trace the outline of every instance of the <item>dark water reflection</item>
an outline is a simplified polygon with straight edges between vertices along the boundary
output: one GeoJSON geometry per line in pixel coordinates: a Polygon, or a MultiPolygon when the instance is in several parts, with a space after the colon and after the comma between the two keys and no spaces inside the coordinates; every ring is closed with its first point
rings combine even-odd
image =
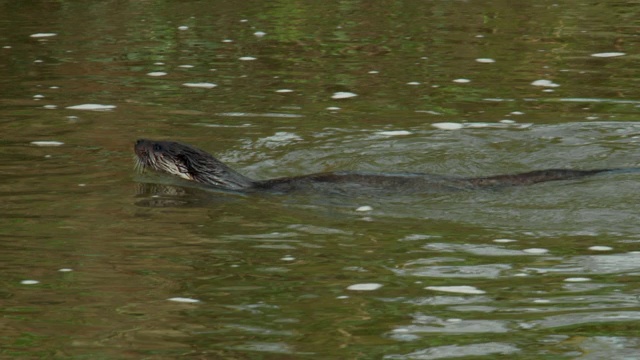
{"type": "Polygon", "coordinates": [[[0,355],[4,358],[152,359],[180,357],[249,359],[346,358],[430,359],[453,358],[634,358],[638,351],[640,247],[636,174],[609,174],[582,180],[500,190],[345,196],[301,194],[289,196],[215,193],[132,172],[132,143],[138,137],[175,139],[201,146],[252,178],[265,178],[344,169],[371,171],[410,171],[463,176],[478,176],[546,168],[638,167],[640,124],[638,120],[636,7],[632,2],[456,2],[444,1],[372,2],[298,2],[0,1],[0,247],[2,315],[0,355]],[[339,93],[354,93],[355,97],[339,99],[339,93]]]}

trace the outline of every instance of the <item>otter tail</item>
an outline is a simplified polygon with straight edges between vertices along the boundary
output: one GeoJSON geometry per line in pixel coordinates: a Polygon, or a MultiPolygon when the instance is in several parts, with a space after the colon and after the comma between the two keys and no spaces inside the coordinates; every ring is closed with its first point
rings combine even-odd
{"type": "Polygon", "coordinates": [[[617,169],[605,169],[583,170],[557,169],[551,169],[534,171],[508,175],[499,175],[486,177],[472,178],[465,179],[474,187],[490,187],[513,186],[521,186],[534,184],[542,182],[578,179],[602,173],[623,172],[640,172],[640,168],[621,168],[617,169]]]}

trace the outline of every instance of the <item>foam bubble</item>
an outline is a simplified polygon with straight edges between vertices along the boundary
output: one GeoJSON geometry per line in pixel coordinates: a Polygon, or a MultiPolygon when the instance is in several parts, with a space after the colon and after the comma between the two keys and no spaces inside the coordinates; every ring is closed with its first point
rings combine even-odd
{"type": "Polygon", "coordinates": [[[67,109],[78,110],[99,111],[109,111],[114,109],[117,107],[114,105],[92,104],[80,104],[82,105],[77,105],[66,107],[67,109]]]}
{"type": "Polygon", "coordinates": [[[485,294],[486,292],[478,289],[472,286],[466,286],[429,286],[425,288],[429,290],[447,292],[467,294],[485,294]]]}
{"type": "Polygon", "coordinates": [[[49,146],[49,147],[54,146],[60,146],[64,144],[63,142],[55,141],[32,141],[31,144],[33,145],[46,147],[49,146]]]}
{"type": "Polygon", "coordinates": [[[31,34],[30,37],[35,38],[41,38],[52,37],[57,36],[57,33],[34,33],[36,34],[31,34]]]}
{"type": "Polygon", "coordinates": [[[383,286],[382,284],[374,283],[360,283],[362,284],[357,284],[351,285],[347,287],[348,290],[359,291],[371,291],[376,290],[382,287],[383,286]]]}
{"type": "Polygon", "coordinates": [[[158,71],[159,72],[153,72],[147,73],[148,76],[157,77],[166,76],[167,74],[166,72],[162,72],[158,71]]]}
{"type": "Polygon", "coordinates": [[[336,92],[330,97],[333,99],[343,99],[350,98],[358,96],[357,94],[350,92],[336,92]]]}
{"type": "Polygon", "coordinates": [[[546,87],[559,87],[560,85],[551,81],[552,80],[539,79],[541,80],[536,80],[531,83],[531,85],[535,86],[546,87]]]}
{"type": "Polygon", "coordinates": [[[409,131],[403,130],[396,130],[394,131],[380,131],[375,133],[376,135],[389,136],[401,136],[413,134],[409,131]]]}
{"type": "Polygon", "coordinates": [[[183,83],[182,85],[187,87],[198,88],[205,88],[209,89],[217,87],[217,84],[211,83],[201,82],[203,83],[183,83]]]}
{"type": "Polygon", "coordinates": [[[174,298],[169,298],[166,300],[170,301],[186,303],[197,303],[201,301],[196,299],[191,298],[181,297],[172,297],[174,298]]]}
{"type": "Polygon", "coordinates": [[[589,247],[589,250],[596,251],[609,251],[613,250],[613,248],[608,246],[593,246],[589,247]]]}
{"type": "Polygon", "coordinates": [[[590,55],[593,57],[598,57],[602,58],[615,57],[622,56],[626,55],[626,53],[620,52],[605,52],[603,53],[595,53],[590,55]]]}
{"type": "Polygon", "coordinates": [[[443,130],[456,130],[461,129],[463,128],[463,124],[457,123],[447,122],[444,122],[440,123],[433,123],[432,126],[443,130]]]}

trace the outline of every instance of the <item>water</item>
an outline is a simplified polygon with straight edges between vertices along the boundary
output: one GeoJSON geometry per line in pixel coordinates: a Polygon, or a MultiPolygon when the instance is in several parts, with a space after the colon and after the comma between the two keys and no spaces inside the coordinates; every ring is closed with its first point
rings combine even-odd
{"type": "Polygon", "coordinates": [[[640,230],[638,223],[638,174],[606,174],[580,180],[501,190],[346,196],[315,194],[241,196],[177,185],[171,179],[133,173],[132,148],[136,138],[173,139],[199,146],[248,176],[261,179],[323,171],[405,171],[464,176],[481,176],[549,168],[638,167],[640,133],[635,6],[632,2],[538,2],[514,5],[504,2],[240,2],[5,2],[0,2],[0,242],[2,318],[0,329],[1,358],[127,359],[210,358],[276,359],[331,358],[439,359],[461,357],[477,359],[635,359],[639,350],[640,230]]]}

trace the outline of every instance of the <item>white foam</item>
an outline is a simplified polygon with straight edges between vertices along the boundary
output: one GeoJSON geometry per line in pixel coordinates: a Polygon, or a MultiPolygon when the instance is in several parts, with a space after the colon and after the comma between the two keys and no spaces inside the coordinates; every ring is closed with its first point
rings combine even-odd
{"type": "Polygon", "coordinates": [[[456,130],[464,128],[463,124],[457,123],[447,122],[443,122],[441,123],[433,123],[432,126],[442,130],[456,130]]]}
{"type": "Polygon", "coordinates": [[[470,79],[460,78],[458,79],[454,79],[453,82],[460,83],[470,83],[471,81],[470,79]]]}
{"type": "Polygon", "coordinates": [[[283,257],[279,260],[286,261],[294,261],[295,259],[295,257],[288,255],[287,255],[283,257]]]}
{"type": "Polygon", "coordinates": [[[609,251],[613,250],[613,248],[608,246],[593,246],[589,247],[589,250],[596,251],[609,251]]]}
{"type": "Polygon", "coordinates": [[[257,58],[255,57],[247,56],[243,56],[245,57],[240,57],[239,60],[244,61],[250,61],[257,60],[257,58]]]}
{"type": "Polygon", "coordinates": [[[172,297],[174,298],[169,298],[166,300],[170,301],[186,303],[197,303],[201,301],[196,299],[191,298],[181,297],[172,297]]]}
{"type": "Polygon", "coordinates": [[[291,89],[279,89],[275,91],[277,92],[275,93],[290,93],[295,91],[291,89]]]}
{"type": "Polygon", "coordinates": [[[183,83],[182,85],[187,87],[198,88],[204,88],[209,89],[217,87],[217,84],[211,83],[202,82],[200,83],[183,83]]]}
{"type": "Polygon", "coordinates": [[[493,242],[500,243],[510,243],[515,242],[518,240],[502,238],[500,239],[494,239],[493,242]]]}
{"type": "Polygon", "coordinates": [[[350,92],[336,92],[330,97],[333,99],[343,99],[350,98],[358,96],[357,94],[350,92]]]}
{"type": "Polygon", "coordinates": [[[92,104],[80,104],[82,105],[77,105],[66,107],[67,109],[78,110],[99,111],[109,111],[114,109],[117,107],[114,105],[92,104]]]}
{"type": "Polygon", "coordinates": [[[380,131],[375,133],[376,135],[389,136],[403,136],[413,134],[409,131],[403,130],[396,130],[394,131],[380,131]]]}
{"type": "Polygon", "coordinates": [[[39,284],[40,282],[36,280],[22,280],[20,283],[24,285],[30,285],[39,284]]]}
{"type": "Polygon", "coordinates": [[[255,33],[254,31],[254,36],[259,37],[263,37],[267,34],[264,32],[260,31],[256,31],[255,33]]]}
{"type": "Polygon", "coordinates": [[[429,290],[447,292],[467,294],[485,294],[486,292],[478,289],[472,286],[466,286],[429,286],[425,288],[429,290]]]}
{"type": "Polygon", "coordinates": [[[64,144],[63,142],[55,141],[32,141],[31,144],[33,145],[46,147],[47,146],[51,147],[52,146],[60,146],[64,144]]]}
{"type": "Polygon", "coordinates": [[[582,277],[574,277],[572,278],[567,278],[563,281],[568,282],[587,282],[592,280],[590,278],[582,277]]]}
{"type": "Polygon", "coordinates": [[[407,85],[415,85],[413,86],[417,85],[419,85],[422,83],[418,82],[414,81],[415,82],[408,82],[407,85]]]}
{"type": "Polygon", "coordinates": [[[549,250],[548,249],[540,248],[530,248],[528,249],[524,249],[523,252],[533,254],[544,254],[549,252],[549,250]]]}
{"type": "Polygon", "coordinates": [[[70,268],[62,268],[57,271],[62,272],[71,272],[74,270],[70,268]]]}
{"type": "Polygon", "coordinates": [[[593,57],[598,57],[602,58],[615,57],[622,56],[626,55],[626,53],[620,52],[605,52],[603,53],[595,53],[590,55],[593,57]]]}
{"type": "Polygon", "coordinates": [[[495,63],[495,60],[490,58],[479,58],[475,60],[477,61],[475,62],[484,63],[495,63]]]}
{"type": "Polygon", "coordinates": [[[57,33],[34,33],[36,34],[31,34],[30,37],[35,38],[39,38],[52,37],[57,36],[57,33]]]}
{"type": "Polygon", "coordinates": [[[178,29],[182,31],[188,30],[190,28],[187,26],[179,26],[178,29]]]}
{"type": "Polygon", "coordinates": [[[539,79],[541,80],[536,80],[531,83],[531,85],[535,86],[546,87],[559,87],[560,85],[551,81],[552,80],[539,79]]]}
{"type": "Polygon", "coordinates": [[[374,283],[360,283],[362,284],[357,284],[351,285],[347,287],[348,290],[359,291],[371,291],[376,290],[382,287],[383,286],[382,284],[374,283]]]}
{"type": "Polygon", "coordinates": [[[339,107],[327,107],[326,110],[333,111],[337,111],[342,109],[339,107]]]}
{"type": "Polygon", "coordinates": [[[364,212],[372,211],[374,209],[370,206],[362,206],[358,207],[355,211],[364,212]]]}
{"type": "Polygon", "coordinates": [[[155,77],[166,76],[167,74],[166,72],[162,72],[158,71],[159,72],[151,72],[146,74],[149,76],[155,77]]]}

